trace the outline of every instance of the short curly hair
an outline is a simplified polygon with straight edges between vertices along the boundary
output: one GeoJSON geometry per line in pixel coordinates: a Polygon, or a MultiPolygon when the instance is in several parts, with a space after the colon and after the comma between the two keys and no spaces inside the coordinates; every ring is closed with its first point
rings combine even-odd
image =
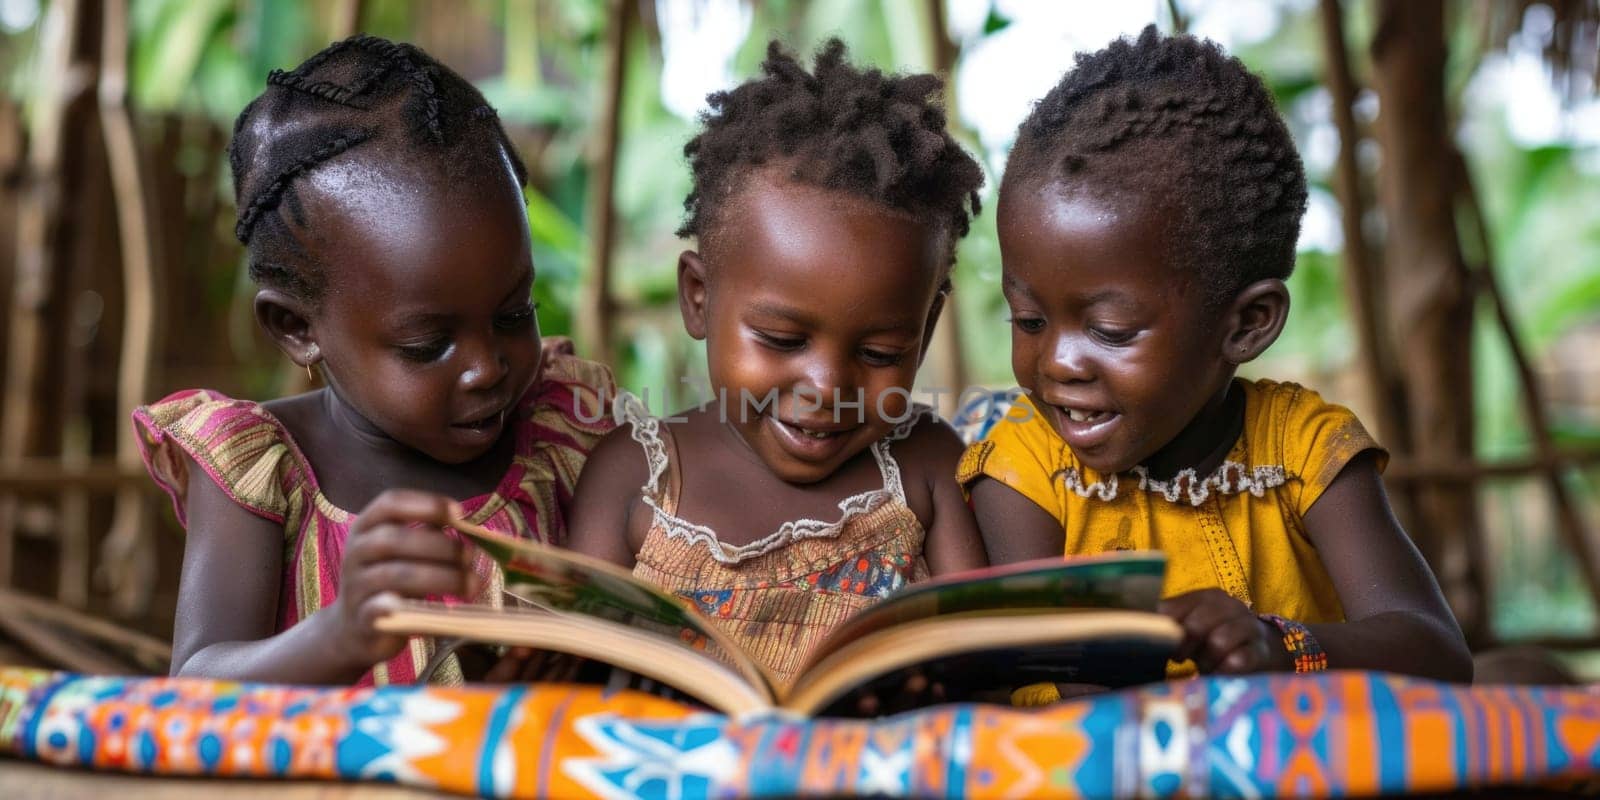
{"type": "Polygon", "coordinates": [[[1212,304],[1224,303],[1253,281],[1290,276],[1307,195],[1305,173],[1290,134],[1262,81],[1215,43],[1187,35],[1165,36],[1151,25],[1135,39],[1120,38],[1098,52],[1078,54],[1075,66],[1039,103],[1020,127],[1001,186],[1050,181],[1069,191],[1084,189],[1110,196],[1157,197],[1178,214],[1168,242],[1174,263],[1198,273],[1212,304]]]}
{"type": "Polygon", "coordinates": [[[701,115],[702,131],[684,146],[694,184],[684,203],[686,218],[677,234],[705,239],[714,233],[721,208],[752,168],[780,161],[790,168],[792,180],[857,196],[902,212],[948,236],[947,266],[954,263],[955,242],[968,233],[971,218],[980,211],[979,191],[985,178],[980,165],[948,134],[940,78],[929,74],[887,75],[877,69],[860,69],[848,62],[845,44],[832,38],[818,52],[810,72],[775,41],[769,43],[762,76],[708,97],[709,109],[701,115]]]}
{"type": "Polygon", "coordinates": [[[382,158],[418,160],[440,168],[440,178],[453,182],[503,171],[508,159],[518,183],[526,185],[527,173],[493,109],[469,82],[415,46],[360,34],[329,46],[290,71],[274,70],[266,77],[267,88],[237,117],[229,152],[238,212],[235,235],[247,248],[250,276],[257,283],[315,303],[325,287],[326,269],[304,244],[311,221],[294,193],[299,178],[352,150],[382,158]]]}

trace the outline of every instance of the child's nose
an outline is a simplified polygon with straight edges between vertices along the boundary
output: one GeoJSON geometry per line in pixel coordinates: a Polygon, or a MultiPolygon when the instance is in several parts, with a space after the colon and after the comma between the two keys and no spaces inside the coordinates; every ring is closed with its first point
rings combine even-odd
{"type": "Polygon", "coordinates": [[[495,387],[509,373],[509,362],[505,355],[498,347],[484,346],[475,349],[470,360],[460,376],[460,382],[463,388],[469,390],[489,389],[495,387]]]}
{"type": "Polygon", "coordinates": [[[1058,338],[1042,360],[1040,371],[1045,378],[1058,383],[1075,383],[1088,381],[1094,376],[1090,360],[1083,347],[1071,337],[1063,336],[1058,338]]]}
{"type": "Polygon", "coordinates": [[[806,365],[804,372],[805,383],[818,393],[824,405],[831,405],[834,401],[835,396],[853,396],[851,372],[837,359],[825,357],[811,359],[806,365]]]}

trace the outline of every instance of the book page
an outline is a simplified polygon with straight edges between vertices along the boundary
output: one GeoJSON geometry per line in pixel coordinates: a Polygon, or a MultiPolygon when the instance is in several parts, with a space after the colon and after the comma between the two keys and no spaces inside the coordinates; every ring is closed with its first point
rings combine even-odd
{"type": "Polygon", "coordinates": [[[507,593],[533,606],[603,620],[660,635],[731,665],[734,669],[764,691],[771,692],[771,678],[712,622],[681,598],[635,576],[614,564],[573,552],[499,534],[459,520],[451,526],[497,561],[505,573],[507,593]]]}
{"type": "Polygon", "coordinates": [[[1182,637],[1182,629],[1172,620],[1155,612],[1096,609],[1068,609],[1007,616],[986,612],[944,615],[894,626],[846,644],[805,672],[782,700],[783,707],[804,714],[851,713],[849,698],[862,690],[893,699],[913,673],[942,687],[945,701],[980,700],[983,693],[997,690],[1003,695],[1021,686],[1042,681],[1113,688],[1159,681],[1164,677],[1166,664],[1182,637]]]}
{"type": "Polygon", "coordinates": [[[1130,551],[1081,557],[1044,559],[971,571],[910,585],[848,619],[808,656],[807,669],[850,643],[880,631],[930,617],[975,612],[994,612],[998,616],[1068,608],[1154,611],[1158,605],[1166,567],[1166,556],[1160,552],[1130,551]]]}

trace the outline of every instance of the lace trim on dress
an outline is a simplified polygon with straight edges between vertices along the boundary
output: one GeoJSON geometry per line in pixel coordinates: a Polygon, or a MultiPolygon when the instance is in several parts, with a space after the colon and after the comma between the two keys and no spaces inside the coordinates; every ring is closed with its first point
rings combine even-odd
{"type": "Polygon", "coordinates": [[[890,443],[906,438],[921,419],[931,413],[931,409],[919,406],[887,435],[869,447],[883,479],[883,487],[848,497],[837,504],[842,516],[832,522],[810,519],[787,521],[771,534],[742,546],[730,546],[720,541],[712,528],[690,522],[666,511],[659,503],[660,480],[669,466],[665,443],[660,436],[660,420],[651,416],[638,398],[629,393],[621,393],[617,400],[620,420],[631,425],[631,436],[645,451],[649,472],[648,480],[641,488],[642,499],[651,509],[654,521],[670,539],[683,539],[692,545],[703,544],[713,559],[724,564],[732,565],[776,551],[798,540],[835,537],[855,518],[875,511],[889,502],[906,503],[900,468],[890,451],[890,443]]]}
{"type": "MultiPolygon", "coordinates": [[[[1204,479],[1200,479],[1193,468],[1182,469],[1172,480],[1159,480],[1150,477],[1145,467],[1136,465],[1130,471],[1139,478],[1138,489],[1157,493],[1170,502],[1177,503],[1184,499],[1194,507],[1204,503],[1214,490],[1223,495],[1246,492],[1261,498],[1267,489],[1284,485],[1287,480],[1286,469],[1280,465],[1249,467],[1231,460],[1225,462],[1204,479]]],[[[1114,500],[1118,492],[1118,475],[1112,474],[1104,481],[1084,482],[1079,469],[1068,467],[1057,472],[1065,487],[1084,498],[1094,497],[1102,501],[1114,500]]]]}

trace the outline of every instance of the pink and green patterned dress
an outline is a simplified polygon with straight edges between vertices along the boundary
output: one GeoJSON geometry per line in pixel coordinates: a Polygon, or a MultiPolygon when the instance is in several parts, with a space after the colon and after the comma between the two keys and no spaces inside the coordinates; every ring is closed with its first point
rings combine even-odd
{"type": "MultiPolygon", "coordinates": [[[[227,495],[247,511],[283,526],[285,564],[276,630],[282,632],[337,598],[344,545],[356,513],[333,505],[320,489],[314,469],[281,422],[257,402],[233,399],[208,390],[185,390],[134,412],[146,466],[157,483],[172,496],[180,523],[187,525],[185,511],[189,464],[198,464],[227,495]]],[[[524,396],[514,423],[515,453],[511,467],[493,492],[461,501],[469,521],[498,532],[560,546],[566,539],[566,514],[582,467],[592,447],[615,424],[605,405],[616,391],[608,368],[566,354],[548,356],[540,381],[524,396]]],[[[358,685],[414,682],[435,653],[433,639],[416,636],[399,655],[367,672],[358,685]]],[[[482,553],[474,567],[487,578],[484,593],[474,601],[497,605],[505,581],[495,563],[482,553]]],[[[432,674],[437,683],[461,683],[460,664],[450,655],[432,674]]]]}

